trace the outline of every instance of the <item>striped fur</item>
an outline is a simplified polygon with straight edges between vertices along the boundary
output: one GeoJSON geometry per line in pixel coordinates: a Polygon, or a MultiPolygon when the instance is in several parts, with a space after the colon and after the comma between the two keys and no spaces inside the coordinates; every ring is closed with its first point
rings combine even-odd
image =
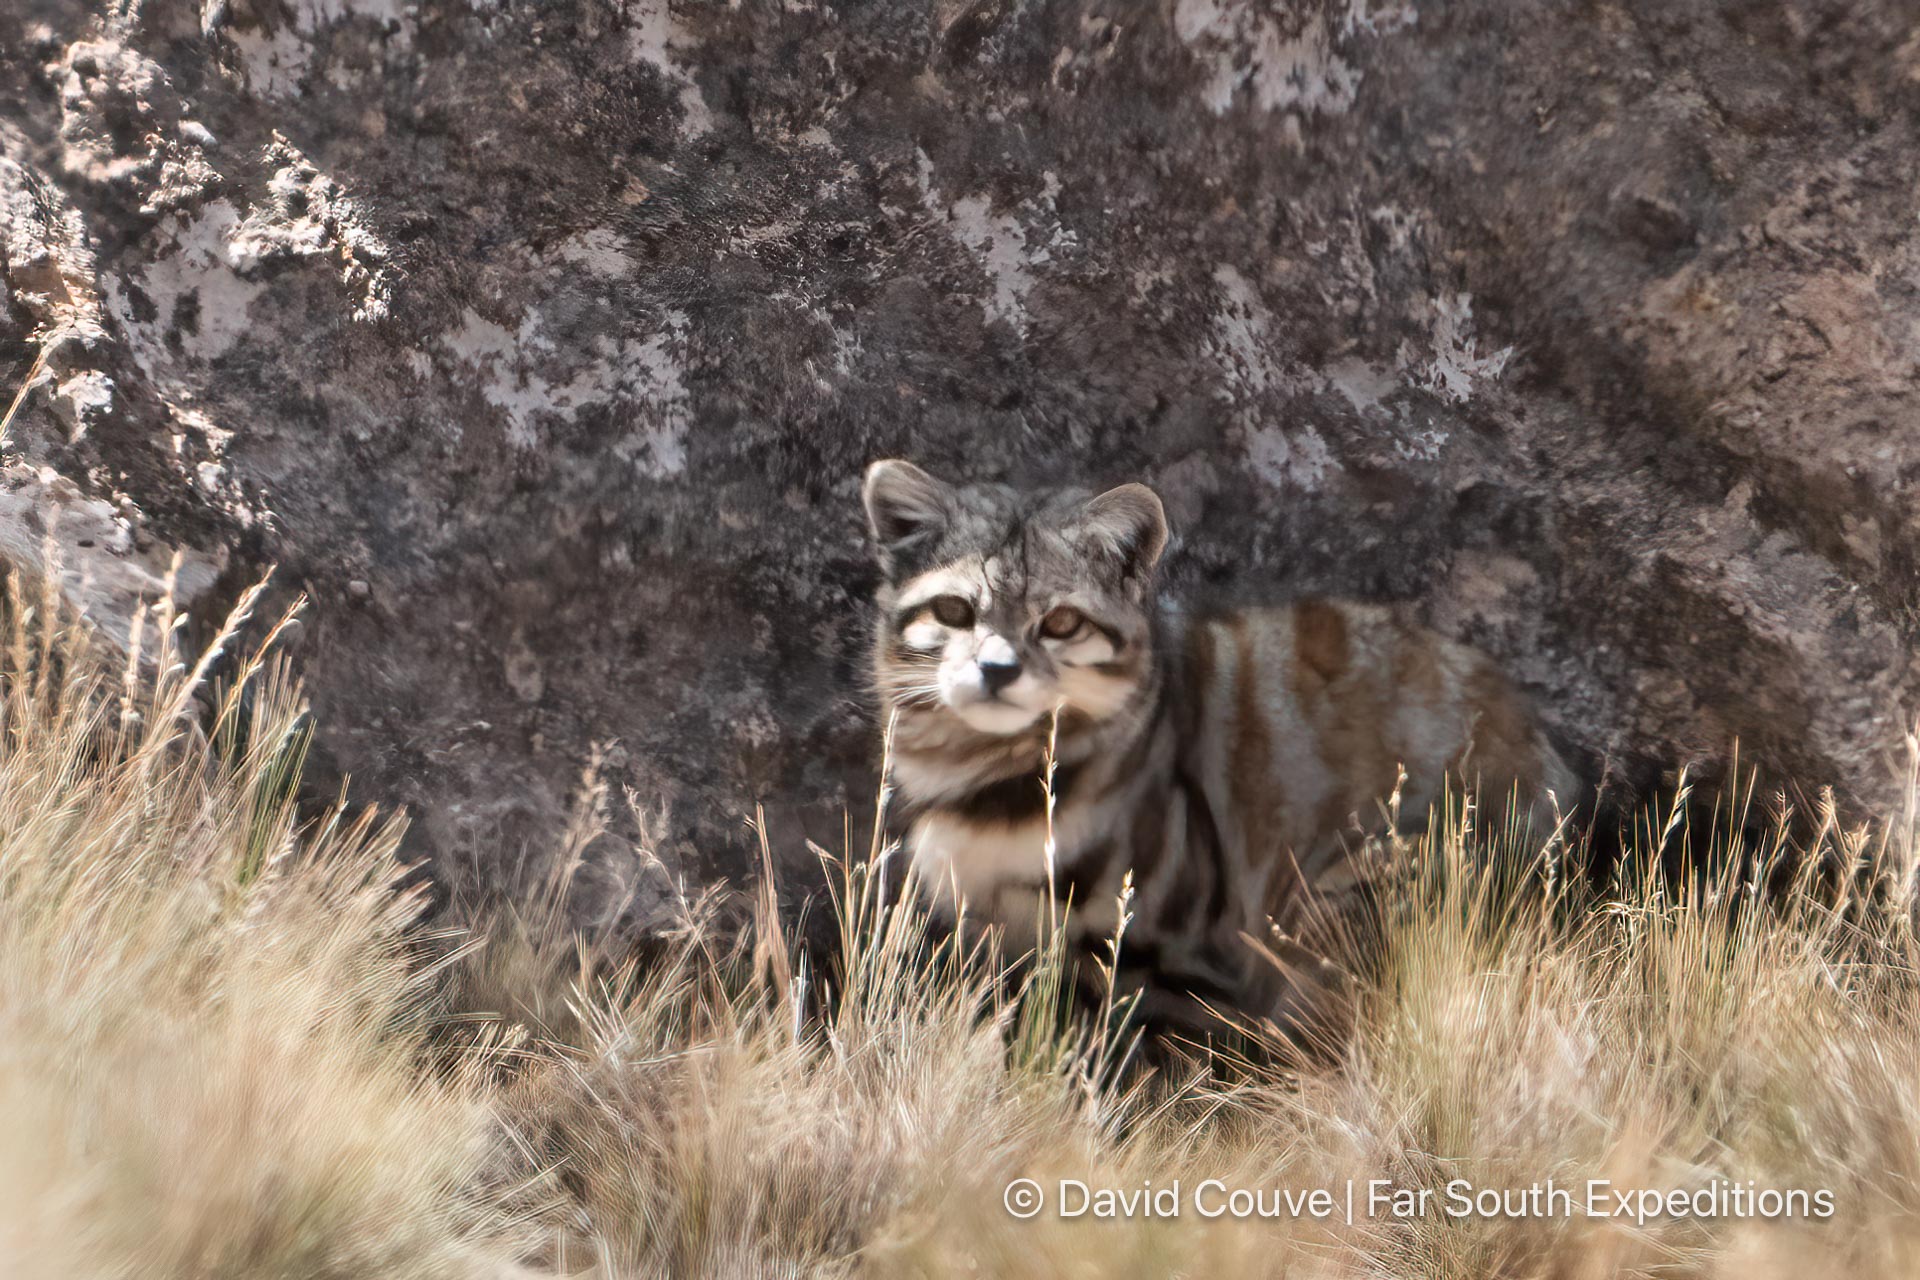
{"type": "Polygon", "coordinates": [[[1383,823],[1383,803],[1404,766],[1403,814],[1424,816],[1450,775],[1475,777],[1486,796],[1518,794],[1547,822],[1553,797],[1571,799],[1575,782],[1517,693],[1483,655],[1424,630],[1397,608],[1327,601],[1193,618],[1157,603],[1153,574],[1167,533],[1158,500],[1139,485],[1098,496],[946,486],[903,462],[878,462],[868,473],[865,499],[884,570],[874,672],[894,727],[894,777],[915,872],[924,891],[944,914],[992,921],[1028,940],[1048,891],[1043,771],[1050,730],[1055,732],[1054,886],[1080,939],[1111,937],[1123,875],[1131,872],[1136,895],[1124,950],[1156,1016],[1191,1023],[1203,1005],[1298,1021],[1301,988],[1245,940],[1270,937],[1270,922],[1295,923],[1356,879],[1346,851],[1383,823]]]}

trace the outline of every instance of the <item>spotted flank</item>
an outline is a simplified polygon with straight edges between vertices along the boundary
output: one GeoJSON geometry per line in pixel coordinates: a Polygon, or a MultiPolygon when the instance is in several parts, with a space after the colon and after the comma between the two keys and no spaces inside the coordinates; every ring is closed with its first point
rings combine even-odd
{"type": "Polygon", "coordinates": [[[1123,878],[1131,873],[1135,897],[1123,955],[1149,1015],[1174,1024],[1202,1023],[1209,1008],[1298,1022],[1304,996],[1299,968],[1271,955],[1272,923],[1298,923],[1351,889],[1360,879],[1346,852],[1383,821],[1383,803],[1405,768],[1401,813],[1425,816],[1450,774],[1474,776],[1485,796],[1519,795],[1528,820],[1550,823],[1554,800],[1571,798],[1575,781],[1517,693],[1485,656],[1421,628],[1395,607],[1318,600],[1199,618],[1160,604],[1155,581],[1168,530],[1159,498],[1137,483],[1098,494],[947,485],[905,461],[878,461],[867,472],[863,497],[883,570],[873,672],[893,728],[893,777],[914,871],[923,892],[943,915],[995,922],[1029,938],[1048,890],[1044,760],[1054,734],[1054,894],[1071,905],[1070,928],[1089,944],[1112,935],[1123,878]]]}

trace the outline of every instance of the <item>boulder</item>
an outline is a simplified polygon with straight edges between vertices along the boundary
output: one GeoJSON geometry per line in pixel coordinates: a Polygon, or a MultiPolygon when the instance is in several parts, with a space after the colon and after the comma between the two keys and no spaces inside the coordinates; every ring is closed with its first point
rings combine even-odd
{"type": "Polygon", "coordinates": [[[33,568],[56,549],[74,594],[110,632],[168,576],[203,620],[271,565],[280,598],[310,597],[295,645],[319,718],[318,781],[350,773],[358,798],[407,806],[419,856],[495,859],[553,840],[589,760],[636,798],[619,829],[690,882],[750,872],[754,805],[789,858],[871,802],[877,738],[864,680],[871,570],[856,493],[865,461],[901,454],[954,478],[1154,484],[1171,513],[1171,587],[1219,603],[1322,593],[1415,601],[1437,628],[1498,654],[1585,759],[1723,770],[1730,749],[1866,812],[1898,796],[1895,752],[1915,703],[1920,253],[1912,159],[1920,150],[1920,41],[1900,0],[1518,4],[1505,0],[942,0],[914,3],[436,0],[15,0],[0,13],[0,366],[25,386],[0,477],[0,555],[33,568]]]}

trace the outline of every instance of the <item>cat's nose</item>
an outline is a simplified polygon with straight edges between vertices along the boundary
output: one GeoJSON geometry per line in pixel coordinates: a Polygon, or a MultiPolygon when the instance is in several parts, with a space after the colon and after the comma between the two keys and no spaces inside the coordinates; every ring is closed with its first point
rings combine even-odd
{"type": "Polygon", "coordinates": [[[1002,660],[991,660],[983,654],[977,662],[982,684],[989,695],[997,695],[1019,677],[1021,670],[1019,662],[1012,655],[1008,655],[1002,660]]]}
{"type": "Polygon", "coordinates": [[[1021,668],[1017,654],[1004,637],[990,634],[976,652],[976,662],[984,689],[991,696],[995,696],[1020,676],[1021,668]]]}

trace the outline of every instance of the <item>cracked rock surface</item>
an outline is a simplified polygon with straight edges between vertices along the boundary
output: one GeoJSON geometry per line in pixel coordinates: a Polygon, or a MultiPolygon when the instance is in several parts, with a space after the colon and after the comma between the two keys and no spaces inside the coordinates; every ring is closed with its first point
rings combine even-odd
{"type": "Polygon", "coordinates": [[[551,840],[596,743],[670,866],[693,881],[750,867],[741,819],[759,801],[790,857],[806,834],[839,848],[839,814],[871,796],[874,735],[862,686],[870,572],[856,500],[862,463],[900,453],[955,477],[1154,483],[1177,529],[1169,572],[1189,594],[1241,601],[1323,593],[1415,600],[1438,628],[1496,652],[1588,756],[1720,768],[1729,747],[1866,807],[1890,801],[1901,728],[1916,706],[1920,327],[1920,43],[1903,0],[1593,3],[1048,0],[899,3],[441,0],[15,0],[0,12],[0,369],[33,378],[0,469],[0,556],[35,567],[55,544],[73,592],[111,633],[179,558],[178,590],[208,617],[268,566],[313,601],[296,643],[319,717],[321,772],[353,775],[356,796],[409,807],[419,855],[496,857],[551,840]]]}

